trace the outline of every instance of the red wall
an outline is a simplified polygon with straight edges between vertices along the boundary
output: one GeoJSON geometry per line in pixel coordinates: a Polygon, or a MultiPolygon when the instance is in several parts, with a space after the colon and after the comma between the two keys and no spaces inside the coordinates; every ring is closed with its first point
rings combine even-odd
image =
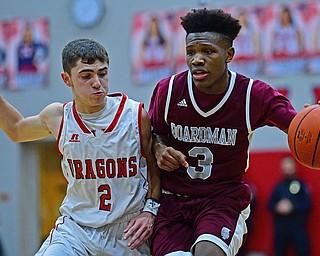
{"type": "MultiPolygon", "coordinates": [[[[263,252],[269,256],[273,256],[272,244],[273,228],[271,215],[267,208],[267,203],[273,187],[281,178],[281,173],[279,169],[279,163],[281,158],[285,155],[290,155],[290,153],[286,151],[274,151],[270,152],[251,152],[250,157],[250,166],[245,176],[246,180],[253,184],[256,190],[256,196],[257,202],[256,207],[252,213],[252,227],[247,238],[246,244],[248,251],[263,252]]],[[[309,232],[311,240],[311,256],[320,256],[320,236],[318,232],[320,229],[320,171],[313,170],[303,166],[298,163],[298,175],[310,185],[312,196],[313,207],[311,213],[309,224],[309,232]]]]}

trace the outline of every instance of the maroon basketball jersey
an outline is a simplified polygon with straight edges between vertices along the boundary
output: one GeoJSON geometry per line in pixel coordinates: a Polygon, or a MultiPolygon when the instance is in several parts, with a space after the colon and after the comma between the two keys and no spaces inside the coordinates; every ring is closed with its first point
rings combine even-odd
{"type": "Polygon", "coordinates": [[[180,151],[186,156],[190,167],[186,168],[180,165],[179,169],[172,172],[163,171],[162,188],[173,193],[185,195],[202,196],[224,193],[224,194],[233,193],[242,186],[242,179],[248,165],[249,146],[253,132],[256,128],[266,125],[275,126],[281,129],[287,129],[296,112],[286,97],[265,83],[258,80],[254,81],[242,75],[230,71],[230,83],[226,92],[220,95],[210,95],[200,92],[193,84],[191,74],[187,71],[162,80],[157,84],[151,99],[149,112],[154,132],[168,137],[168,145],[180,151]]]}

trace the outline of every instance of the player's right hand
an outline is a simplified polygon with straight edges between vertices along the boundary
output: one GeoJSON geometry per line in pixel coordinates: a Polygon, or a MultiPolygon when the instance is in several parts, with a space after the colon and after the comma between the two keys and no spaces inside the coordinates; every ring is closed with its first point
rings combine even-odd
{"type": "Polygon", "coordinates": [[[179,166],[181,164],[186,168],[190,167],[186,160],[186,156],[179,151],[171,147],[166,147],[164,146],[160,148],[155,152],[155,158],[156,156],[158,166],[162,169],[168,171],[172,171],[176,170],[179,166]]]}

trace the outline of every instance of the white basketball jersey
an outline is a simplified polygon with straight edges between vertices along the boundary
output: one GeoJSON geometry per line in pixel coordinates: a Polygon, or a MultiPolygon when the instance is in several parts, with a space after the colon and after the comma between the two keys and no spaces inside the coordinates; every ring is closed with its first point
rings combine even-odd
{"type": "Polygon", "coordinates": [[[60,213],[70,217],[79,224],[96,228],[111,223],[120,222],[124,215],[135,212],[143,208],[144,200],[146,193],[146,176],[145,159],[141,156],[140,132],[142,104],[129,99],[123,94],[113,94],[107,96],[107,103],[104,109],[94,114],[81,114],[76,111],[75,102],[70,102],[65,105],[63,118],[57,143],[58,149],[63,156],[61,163],[63,173],[68,182],[67,193],[60,208],[60,213]]]}

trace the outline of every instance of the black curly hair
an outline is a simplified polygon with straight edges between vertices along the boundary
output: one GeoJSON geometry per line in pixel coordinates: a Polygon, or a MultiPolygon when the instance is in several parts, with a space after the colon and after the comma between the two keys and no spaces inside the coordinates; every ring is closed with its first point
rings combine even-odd
{"type": "Polygon", "coordinates": [[[210,9],[205,8],[203,9],[193,9],[184,16],[180,17],[182,26],[188,35],[189,33],[204,32],[215,32],[220,34],[228,38],[232,42],[237,36],[242,26],[239,24],[239,20],[232,17],[231,14],[225,12],[221,9],[210,9]]]}

